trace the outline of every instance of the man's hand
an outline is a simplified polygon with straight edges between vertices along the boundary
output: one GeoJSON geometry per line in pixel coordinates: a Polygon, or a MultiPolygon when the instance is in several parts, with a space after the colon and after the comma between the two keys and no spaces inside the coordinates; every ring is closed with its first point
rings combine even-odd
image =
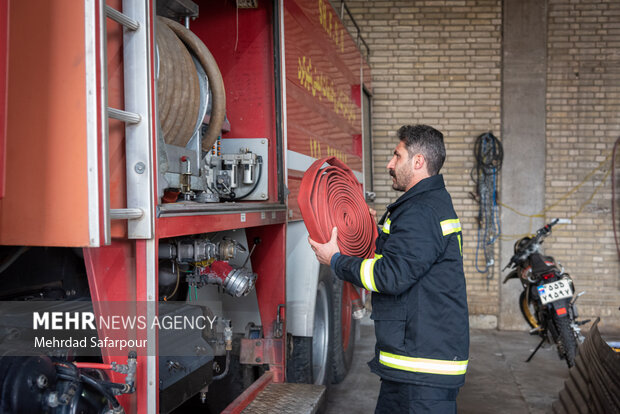
{"type": "Polygon", "coordinates": [[[319,262],[326,265],[330,265],[332,257],[335,253],[339,253],[339,248],[337,242],[337,229],[335,226],[332,230],[332,233],[330,241],[324,244],[317,243],[308,236],[308,241],[316,255],[319,262]]]}
{"type": "Polygon", "coordinates": [[[369,211],[371,216],[374,220],[376,223],[377,219],[377,211],[375,209],[371,208],[369,208],[369,211]]]}

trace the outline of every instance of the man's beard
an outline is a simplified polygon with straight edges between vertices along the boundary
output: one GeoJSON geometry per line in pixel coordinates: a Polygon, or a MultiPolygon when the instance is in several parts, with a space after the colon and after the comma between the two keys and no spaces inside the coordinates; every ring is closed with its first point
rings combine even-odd
{"type": "Polygon", "coordinates": [[[395,169],[389,169],[389,176],[396,178],[392,185],[392,188],[397,191],[406,191],[409,182],[411,178],[410,174],[405,174],[404,171],[399,171],[399,174],[397,175],[395,169]]]}

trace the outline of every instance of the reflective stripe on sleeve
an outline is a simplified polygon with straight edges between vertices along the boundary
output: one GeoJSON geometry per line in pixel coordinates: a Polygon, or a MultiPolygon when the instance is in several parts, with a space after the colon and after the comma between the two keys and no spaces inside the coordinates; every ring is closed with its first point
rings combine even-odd
{"type": "Polygon", "coordinates": [[[443,236],[445,236],[454,233],[460,232],[462,231],[461,226],[459,219],[448,219],[450,220],[445,220],[440,222],[440,223],[442,230],[443,236]]]}
{"type": "Polygon", "coordinates": [[[380,356],[379,358],[381,363],[392,368],[413,372],[425,373],[443,375],[465,375],[467,368],[468,360],[462,361],[441,360],[433,359],[408,357],[380,351],[380,356]]]}
{"type": "Polygon", "coordinates": [[[382,231],[387,234],[391,233],[390,232],[391,221],[388,217],[383,225],[382,231]]]}
{"type": "Polygon", "coordinates": [[[374,267],[377,260],[381,259],[383,255],[375,254],[375,257],[371,259],[366,259],[362,261],[360,268],[360,278],[362,283],[367,290],[375,292],[379,292],[378,291],[375,284],[374,277],[374,267]]]}

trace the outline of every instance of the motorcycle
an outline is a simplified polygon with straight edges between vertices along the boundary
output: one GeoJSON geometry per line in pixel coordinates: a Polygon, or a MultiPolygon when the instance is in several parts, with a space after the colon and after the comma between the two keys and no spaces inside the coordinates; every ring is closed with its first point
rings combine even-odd
{"type": "Polygon", "coordinates": [[[503,284],[512,279],[517,279],[521,282],[523,289],[520,295],[519,304],[521,312],[526,321],[531,326],[530,334],[537,334],[541,337],[541,341],[526,361],[529,362],[544,343],[553,341],[557,346],[560,358],[565,360],[570,369],[574,365],[578,346],[584,339],[579,326],[590,321],[577,322],[578,313],[575,302],[585,291],[576,295],[572,278],[553,257],[543,255],[541,246],[545,238],[551,234],[552,227],[558,223],[560,219],[555,219],[539,229],[533,237],[523,237],[514,244],[514,254],[503,270],[510,268],[514,269],[505,277],[503,284]]]}

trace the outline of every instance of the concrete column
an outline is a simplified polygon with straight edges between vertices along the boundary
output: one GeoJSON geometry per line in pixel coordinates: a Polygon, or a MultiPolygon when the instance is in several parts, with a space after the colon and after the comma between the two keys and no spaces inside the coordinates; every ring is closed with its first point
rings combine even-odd
{"type": "MultiPolygon", "coordinates": [[[[503,7],[502,139],[504,150],[504,160],[501,175],[501,201],[521,212],[531,214],[539,213],[544,206],[546,137],[545,132],[546,56],[547,0],[504,0],[503,7]]],[[[505,271],[499,279],[500,287],[500,306],[499,329],[523,329],[526,325],[520,313],[518,302],[519,295],[522,289],[519,283],[514,280],[501,285],[505,271]]],[[[530,219],[516,214],[502,207],[501,219],[503,235],[514,235],[532,232],[542,224],[542,219],[530,219]]],[[[513,252],[513,246],[516,239],[502,241],[500,248],[500,264],[502,268],[507,264],[513,252]]]]}

